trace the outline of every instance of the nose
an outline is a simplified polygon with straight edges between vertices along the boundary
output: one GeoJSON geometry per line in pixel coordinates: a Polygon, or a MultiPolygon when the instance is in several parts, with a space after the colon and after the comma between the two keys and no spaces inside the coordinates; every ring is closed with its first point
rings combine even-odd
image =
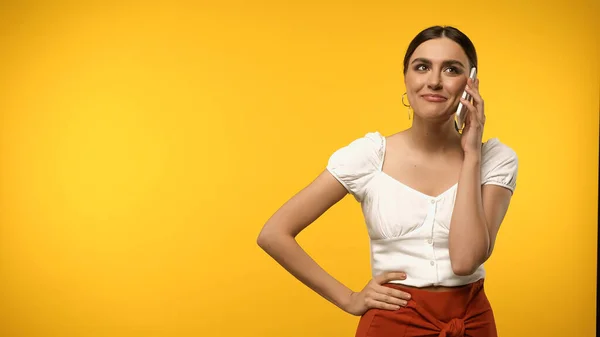
{"type": "Polygon", "coordinates": [[[428,79],[427,84],[429,88],[433,90],[437,90],[441,89],[442,85],[441,74],[437,72],[433,71],[429,75],[428,79]]]}

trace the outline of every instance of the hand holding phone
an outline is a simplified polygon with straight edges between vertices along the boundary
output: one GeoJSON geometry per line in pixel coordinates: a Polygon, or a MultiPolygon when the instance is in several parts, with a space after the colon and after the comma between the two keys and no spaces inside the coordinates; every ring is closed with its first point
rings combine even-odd
{"type": "MultiPolygon", "coordinates": [[[[455,120],[458,128],[461,132],[464,127],[464,126],[466,119],[466,115],[468,111],[467,109],[462,102],[460,102],[457,109],[455,116],[455,120]]],[[[471,70],[469,77],[472,81],[475,81],[476,77],[477,71],[475,67],[474,66],[471,70]]],[[[468,101],[471,100],[471,96],[465,90],[462,95],[462,98],[468,101]]]]}

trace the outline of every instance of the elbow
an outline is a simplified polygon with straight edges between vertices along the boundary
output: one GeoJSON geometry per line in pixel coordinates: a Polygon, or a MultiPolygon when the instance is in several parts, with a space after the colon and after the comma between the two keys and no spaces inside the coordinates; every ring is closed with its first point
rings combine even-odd
{"type": "Polygon", "coordinates": [[[278,234],[267,228],[263,228],[256,239],[256,242],[259,247],[265,251],[268,251],[270,247],[272,247],[274,242],[279,241],[278,234]]]}
{"type": "Polygon", "coordinates": [[[472,261],[451,261],[451,263],[452,269],[454,274],[458,276],[469,276],[475,273],[479,266],[479,264],[475,263],[472,261]]]}
{"type": "Polygon", "coordinates": [[[270,235],[263,230],[259,233],[259,234],[256,240],[257,245],[262,249],[265,250],[268,246],[271,239],[270,235]]]}
{"type": "Polygon", "coordinates": [[[450,252],[450,262],[453,273],[458,276],[469,276],[474,274],[479,268],[488,258],[490,255],[489,248],[482,248],[480,249],[465,249],[458,251],[454,250],[450,252]]]}
{"type": "Polygon", "coordinates": [[[453,273],[458,276],[469,276],[473,274],[476,270],[478,268],[459,267],[454,267],[453,265],[453,273]]]}

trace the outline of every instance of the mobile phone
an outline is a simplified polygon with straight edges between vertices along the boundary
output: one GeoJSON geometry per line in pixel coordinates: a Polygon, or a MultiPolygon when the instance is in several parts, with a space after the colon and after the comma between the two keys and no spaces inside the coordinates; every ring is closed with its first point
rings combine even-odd
{"type": "MultiPolygon", "coordinates": [[[[466,107],[464,106],[462,102],[460,102],[457,109],[455,116],[455,120],[458,128],[461,132],[463,128],[465,123],[466,117],[466,115],[468,111],[466,107]]],[[[474,81],[476,78],[477,71],[475,67],[472,67],[470,73],[469,78],[470,78],[474,81]]],[[[465,90],[462,95],[462,98],[466,100],[470,100],[471,96],[465,90]]]]}

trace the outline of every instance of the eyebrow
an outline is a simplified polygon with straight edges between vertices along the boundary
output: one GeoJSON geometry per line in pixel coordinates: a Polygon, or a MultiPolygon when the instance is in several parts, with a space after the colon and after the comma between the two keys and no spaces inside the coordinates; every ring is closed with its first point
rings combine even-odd
{"type": "MultiPolygon", "coordinates": [[[[458,65],[464,68],[466,67],[460,61],[450,59],[452,60],[446,60],[441,63],[445,66],[454,65],[458,65]]],[[[433,63],[429,60],[424,58],[417,58],[410,63],[412,64],[418,62],[424,63],[428,65],[430,65],[433,63]]]]}

